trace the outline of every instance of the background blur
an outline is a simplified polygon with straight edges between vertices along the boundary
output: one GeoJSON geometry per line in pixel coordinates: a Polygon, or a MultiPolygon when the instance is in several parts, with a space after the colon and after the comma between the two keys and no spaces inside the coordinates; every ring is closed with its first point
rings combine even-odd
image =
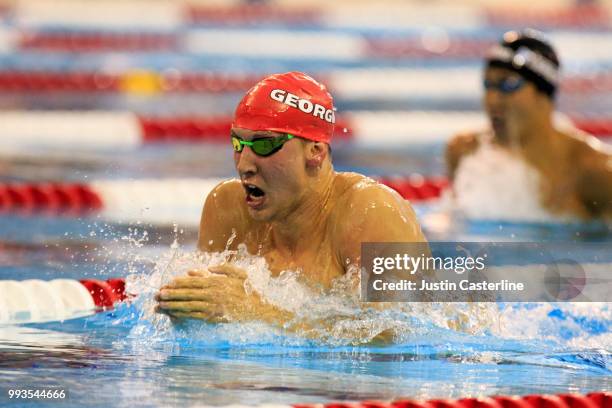
{"type": "Polygon", "coordinates": [[[336,168],[399,180],[410,179],[407,195],[415,201],[435,198],[444,184],[444,167],[441,155],[445,141],[456,132],[486,125],[480,106],[482,57],[486,49],[508,29],[537,28],[547,33],[560,54],[564,79],[557,107],[579,127],[604,139],[612,133],[612,7],[610,2],[588,1],[389,1],[141,1],[24,0],[0,2],[0,210],[6,214],[65,213],[67,209],[92,209],[103,219],[123,222],[146,221],[158,224],[196,226],[204,196],[216,178],[234,176],[228,134],[233,108],[244,92],[265,74],[302,69],[328,86],[337,103],[339,126],[333,154],[336,168]],[[430,192],[410,189],[436,179],[430,192]],[[64,183],[80,183],[76,193],[64,183]]]}

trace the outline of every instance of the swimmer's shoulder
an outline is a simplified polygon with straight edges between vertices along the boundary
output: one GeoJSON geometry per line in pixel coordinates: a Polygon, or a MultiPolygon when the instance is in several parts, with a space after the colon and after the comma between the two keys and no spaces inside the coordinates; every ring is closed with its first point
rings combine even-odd
{"type": "Polygon", "coordinates": [[[376,183],[376,181],[371,178],[361,174],[353,172],[335,172],[334,187],[337,193],[344,194],[348,192],[354,187],[360,183],[376,183]]]}
{"type": "Polygon", "coordinates": [[[207,204],[209,202],[218,208],[227,208],[226,205],[233,202],[239,197],[244,195],[242,186],[240,180],[234,178],[232,179],[222,181],[215,186],[209,193],[206,199],[207,204]]]}
{"type": "Polygon", "coordinates": [[[568,129],[557,132],[565,139],[568,144],[570,152],[576,159],[589,161],[590,160],[598,158],[609,158],[612,154],[612,148],[607,144],[603,142],[596,137],[579,129],[568,129]]]}
{"type": "Polygon", "coordinates": [[[371,178],[358,173],[348,172],[336,173],[335,186],[337,202],[354,208],[355,204],[370,205],[377,202],[384,203],[396,202],[407,203],[396,191],[383,184],[371,178]]]}
{"type": "Polygon", "coordinates": [[[591,135],[576,129],[569,131],[560,132],[568,144],[568,161],[572,163],[571,168],[577,194],[582,200],[589,214],[595,217],[605,217],[612,218],[612,148],[608,145],[591,135]]]}
{"type": "Polygon", "coordinates": [[[417,221],[416,216],[409,203],[403,199],[394,191],[370,178],[354,173],[337,173],[335,183],[335,206],[330,224],[333,246],[338,264],[346,268],[350,265],[358,265],[361,258],[361,242],[424,242],[425,238],[417,221]]]}
{"type": "Polygon", "coordinates": [[[380,191],[386,190],[389,188],[371,178],[358,173],[350,172],[340,172],[335,174],[334,187],[334,192],[337,203],[342,205],[349,204],[353,204],[357,200],[362,200],[380,191]]]}
{"type": "Polygon", "coordinates": [[[385,223],[394,224],[394,227],[400,224],[418,225],[415,214],[409,202],[401,197],[396,191],[380,183],[373,179],[357,173],[336,173],[336,206],[335,211],[337,215],[336,220],[343,224],[339,230],[345,230],[355,224],[369,225],[367,224],[381,224],[375,226],[385,228],[385,223]]]}
{"type": "Polygon", "coordinates": [[[567,160],[573,163],[573,168],[575,174],[581,170],[588,172],[595,171],[609,171],[610,164],[612,160],[612,147],[594,136],[582,131],[578,129],[568,129],[557,131],[560,137],[562,137],[566,145],[567,160]]]}

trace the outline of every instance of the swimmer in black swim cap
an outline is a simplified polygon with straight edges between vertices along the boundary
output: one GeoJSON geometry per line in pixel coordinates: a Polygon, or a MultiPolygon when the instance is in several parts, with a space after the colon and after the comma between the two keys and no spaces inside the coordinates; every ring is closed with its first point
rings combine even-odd
{"type": "MultiPolygon", "coordinates": [[[[505,33],[500,43],[489,49],[486,55],[483,83],[484,87],[484,107],[490,122],[490,129],[478,132],[469,132],[457,135],[448,143],[446,157],[449,174],[452,180],[460,172],[462,159],[475,152],[484,144],[495,146],[517,155],[540,175],[540,204],[552,214],[587,219],[612,217],[612,158],[610,149],[597,139],[579,130],[566,125],[562,130],[553,121],[555,99],[560,82],[560,61],[553,47],[539,31],[529,29],[520,32],[512,31],[505,33]]],[[[491,192],[491,198],[495,200],[495,192],[491,192]]]]}

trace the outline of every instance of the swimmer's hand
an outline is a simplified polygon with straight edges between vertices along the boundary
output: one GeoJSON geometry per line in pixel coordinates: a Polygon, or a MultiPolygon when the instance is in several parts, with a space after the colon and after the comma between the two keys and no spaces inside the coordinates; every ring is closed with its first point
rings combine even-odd
{"type": "Polygon", "coordinates": [[[157,311],[168,315],[174,318],[192,318],[201,319],[211,323],[238,322],[258,320],[274,324],[282,324],[291,318],[291,314],[262,301],[259,295],[251,290],[249,294],[245,289],[246,272],[242,269],[231,264],[223,264],[208,268],[208,272],[197,270],[189,271],[186,277],[180,277],[175,279],[169,284],[162,287],[156,297],[158,304],[157,311]]]}
{"type": "MultiPolygon", "coordinates": [[[[242,269],[230,264],[223,264],[218,266],[211,267],[207,270],[193,270],[188,272],[187,276],[175,278],[171,283],[162,287],[156,296],[158,302],[157,311],[166,314],[174,319],[183,319],[190,318],[199,319],[212,323],[260,321],[281,327],[290,332],[297,332],[307,337],[316,339],[320,337],[319,330],[312,330],[324,328],[323,332],[330,332],[332,323],[327,319],[323,320],[299,319],[292,313],[278,308],[263,301],[257,293],[245,290],[246,272],[242,269]]],[[[377,335],[370,341],[370,345],[385,345],[393,342],[394,334],[393,330],[385,330],[377,335]]],[[[384,307],[377,304],[372,307],[384,307]]]]}

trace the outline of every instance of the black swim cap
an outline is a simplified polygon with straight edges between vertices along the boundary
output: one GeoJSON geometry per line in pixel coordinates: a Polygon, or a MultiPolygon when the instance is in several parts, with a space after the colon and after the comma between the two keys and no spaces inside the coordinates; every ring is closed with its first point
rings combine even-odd
{"type": "Polygon", "coordinates": [[[559,74],[560,62],[554,49],[550,43],[544,39],[543,34],[533,29],[528,29],[520,32],[512,31],[505,33],[500,43],[489,50],[486,57],[486,67],[499,67],[508,69],[518,73],[527,80],[535,84],[538,89],[553,100],[559,83],[559,74]]]}

